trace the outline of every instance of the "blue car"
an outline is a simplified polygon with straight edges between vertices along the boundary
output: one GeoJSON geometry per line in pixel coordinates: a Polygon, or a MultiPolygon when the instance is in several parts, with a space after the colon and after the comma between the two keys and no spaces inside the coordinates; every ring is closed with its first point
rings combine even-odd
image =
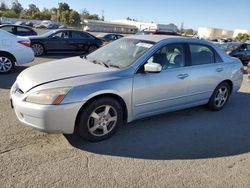
{"type": "Polygon", "coordinates": [[[22,26],[16,25],[7,24],[5,25],[0,25],[0,29],[4,30],[18,36],[35,36],[38,34],[31,28],[26,26],[22,26]]]}

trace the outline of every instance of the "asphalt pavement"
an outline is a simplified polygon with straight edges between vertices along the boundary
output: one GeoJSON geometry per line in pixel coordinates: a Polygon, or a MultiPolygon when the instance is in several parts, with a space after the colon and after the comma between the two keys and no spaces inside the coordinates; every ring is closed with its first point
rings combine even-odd
{"type": "Polygon", "coordinates": [[[9,104],[9,90],[19,73],[26,68],[33,65],[67,57],[67,56],[52,55],[47,57],[37,58],[33,63],[17,68],[12,74],[0,75],[0,181],[0,187],[80,187],[147,187],[212,187],[225,187],[246,188],[250,187],[250,118],[249,114],[250,106],[250,83],[246,75],[240,92],[233,95],[223,110],[218,112],[212,112],[201,106],[194,108],[160,115],[144,119],[122,126],[115,136],[109,139],[98,143],[87,142],[74,135],[50,134],[43,133],[22,125],[17,119],[9,104]]]}

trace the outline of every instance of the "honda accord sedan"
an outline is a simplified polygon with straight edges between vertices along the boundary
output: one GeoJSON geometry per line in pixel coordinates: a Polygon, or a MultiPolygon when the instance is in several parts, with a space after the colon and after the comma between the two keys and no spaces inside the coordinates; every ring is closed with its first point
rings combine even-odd
{"type": "Polygon", "coordinates": [[[121,124],[145,117],[205,104],[210,109],[216,111],[221,110],[227,103],[231,94],[240,88],[243,78],[241,61],[229,56],[220,48],[209,42],[201,40],[174,36],[152,35],[137,35],[123,38],[107,45],[86,56],[75,57],[42,64],[24,70],[18,77],[11,89],[11,102],[17,116],[22,123],[46,132],[71,134],[76,132],[85,139],[92,141],[100,141],[109,137],[115,133],[121,124]]]}
{"type": "Polygon", "coordinates": [[[31,46],[35,54],[35,56],[39,56],[43,55],[47,53],[78,53],[80,54],[93,52],[94,51],[98,48],[102,46],[102,40],[86,32],[76,30],[68,29],[56,29],[58,30],[53,30],[46,33],[40,36],[36,36],[30,37],[31,42],[31,46]]]}

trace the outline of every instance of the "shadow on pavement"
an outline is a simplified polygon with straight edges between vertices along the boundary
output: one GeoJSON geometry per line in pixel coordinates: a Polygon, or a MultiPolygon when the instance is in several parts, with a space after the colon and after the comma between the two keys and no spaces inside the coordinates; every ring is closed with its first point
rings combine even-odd
{"type": "Polygon", "coordinates": [[[110,139],[97,143],[86,142],[77,136],[73,135],[64,135],[72,146],[82,150],[99,154],[124,157],[145,159],[160,160],[185,159],[191,159],[210,158],[228,156],[246,153],[250,152],[250,120],[249,116],[250,98],[250,93],[238,93],[233,96],[227,105],[222,111],[216,112],[212,112],[203,107],[199,107],[165,114],[133,122],[126,126],[124,126],[110,139]]]}
{"type": "Polygon", "coordinates": [[[10,89],[12,85],[13,85],[16,80],[17,76],[25,69],[29,67],[25,66],[18,66],[16,67],[15,67],[13,71],[11,73],[7,74],[0,74],[0,89],[10,89]]]}

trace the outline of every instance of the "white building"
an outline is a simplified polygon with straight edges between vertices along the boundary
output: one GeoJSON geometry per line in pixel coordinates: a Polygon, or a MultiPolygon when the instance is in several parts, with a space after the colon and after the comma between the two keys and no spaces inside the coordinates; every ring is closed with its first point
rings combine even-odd
{"type": "Polygon", "coordinates": [[[137,27],[130,25],[129,25],[122,23],[116,23],[107,21],[91,20],[83,20],[83,30],[85,31],[96,32],[113,33],[117,33],[132,34],[136,33],[138,31],[137,27]]]}
{"type": "Polygon", "coordinates": [[[199,29],[198,27],[198,37],[206,39],[210,39],[211,40],[221,38],[234,38],[240,33],[244,34],[245,33],[249,35],[250,35],[250,30],[242,30],[238,29],[233,31],[229,30],[225,30],[217,28],[200,27],[199,29]]]}
{"type": "Polygon", "coordinates": [[[174,24],[163,24],[151,23],[135,21],[127,20],[114,20],[110,22],[117,23],[122,23],[128,25],[134,26],[138,28],[138,30],[142,30],[146,29],[151,30],[157,30],[155,29],[166,30],[176,32],[177,32],[177,28],[178,29],[176,25],[174,24]]]}

